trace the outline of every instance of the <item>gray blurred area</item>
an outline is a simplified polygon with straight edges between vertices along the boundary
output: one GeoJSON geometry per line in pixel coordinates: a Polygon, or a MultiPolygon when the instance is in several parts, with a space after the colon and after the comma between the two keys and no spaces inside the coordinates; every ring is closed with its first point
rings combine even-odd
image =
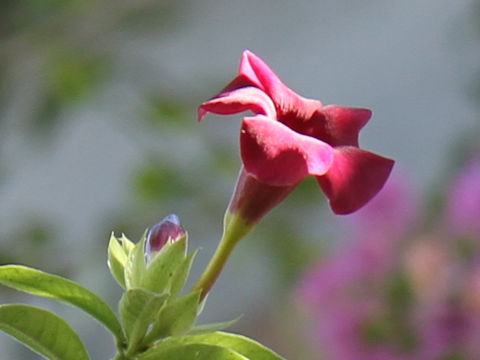
{"type": "MultiPolygon", "coordinates": [[[[120,293],[106,267],[106,247],[111,230],[137,240],[144,231],[172,211],[178,214],[190,235],[190,249],[202,247],[193,270],[191,282],[197,277],[211,255],[220,236],[222,216],[232,190],[240,162],[238,154],[239,116],[210,116],[198,125],[195,108],[222,88],[235,74],[242,51],[248,48],[264,59],[290,88],[307,97],[316,98],[327,104],[369,107],[375,114],[361,134],[361,147],[395,159],[399,168],[411,177],[425,193],[440,182],[465,142],[479,137],[478,90],[480,48],[478,3],[472,0],[262,1],[129,1],[125,0],[79,1],[32,0],[1,2],[0,15],[0,262],[26,264],[72,278],[100,294],[114,307],[120,293]]],[[[308,180],[268,217],[237,249],[209,298],[201,321],[224,321],[245,314],[234,329],[251,335],[295,359],[296,351],[281,342],[281,330],[267,328],[289,297],[289,286],[311,257],[327,248],[340,220],[329,211],[314,181],[308,180]]],[[[45,306],[68,318],[86,344],[93,359],[105,359],[113,356],[114,344],[107,332],[90,319],[72,308],[0,288],[0,302],[26,302],[45,306]]],[[[2,359],[35,359],[34,355],[0,333],[2,359]]]]}

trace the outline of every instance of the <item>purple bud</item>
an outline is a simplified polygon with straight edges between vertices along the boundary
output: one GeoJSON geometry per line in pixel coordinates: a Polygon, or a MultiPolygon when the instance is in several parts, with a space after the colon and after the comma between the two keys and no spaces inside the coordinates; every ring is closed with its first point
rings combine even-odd
{"type": "Polygon", "coordinates": [[[147,256],[148,255],[161,250],[163,246],[167,243],[170,238],[173,241],[177,241],[185,235],[185,232],[183,228],[180,223],[179,217],[175,214],[170,214],[163,219],[158,223],[151,228],[147,235],[146,243],[145,248],[147,256]]]}

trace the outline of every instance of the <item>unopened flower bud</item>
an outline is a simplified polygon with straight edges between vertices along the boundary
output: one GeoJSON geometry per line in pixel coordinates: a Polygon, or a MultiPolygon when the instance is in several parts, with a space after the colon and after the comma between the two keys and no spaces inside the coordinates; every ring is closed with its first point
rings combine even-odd
{"type": "Polygon", "coordinates": [[[146,243],[145,248],[146,254],[150,255],[154,252],[160,251],[163,247],[170,239],[174,242],[186,235],[183,228],[180,223],[179,217],[175,214],[170,214],[163,219],[158,223],[151,228],[147,235],[146,243]]]}

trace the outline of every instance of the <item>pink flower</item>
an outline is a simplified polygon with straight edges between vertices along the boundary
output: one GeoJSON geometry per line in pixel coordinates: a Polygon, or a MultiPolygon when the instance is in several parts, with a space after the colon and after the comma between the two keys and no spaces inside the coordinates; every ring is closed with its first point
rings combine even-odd
{"type": "Polygon", "coordinates": [[[447,223],[449,224],[454,235],[459,236],[472,236],[476,238],[480,238],[480,158],[470,160],[467,165],[453,181],[450,186],[447,202],[447,223]]]}
{"type": "Polygon", "coordinates": [[[354,238],[361,238],[367,240],[373,238],[385,238],[385,240],[393,244],[399,241],[416,227],[420,208],[418,199],[412,186],[407,180],[409,175],[400,172],[397,167],[392,173],[384,187],[379,192],[376,197],[360,210],[348,217],[351,222],[354,238]]]}
{"type": "Polygon", "coordinates": [[[365,204],[381,189],[389,174],[393,165],[393,161],[358,148],[358,133],[371,117],[371,111],[367,109],[341,107],[332,105],[323,106],[320,101],[301,97],[286,86],[262,59],[248,50],[243,53],[237,77],[216,96],[200,105],[198,113],[200,122],[209,111],[218,114],[233,114],[249,110],[255,115],[243,117],[240,135],[241,154],[243,165],[229,209],[231,213],[239,212],[247,224],[255,223],[267,212],[282,200],[308,175],[314,175],[330,202],[331,207],[336,214],[344,214],[353,212],[365,204]]]}

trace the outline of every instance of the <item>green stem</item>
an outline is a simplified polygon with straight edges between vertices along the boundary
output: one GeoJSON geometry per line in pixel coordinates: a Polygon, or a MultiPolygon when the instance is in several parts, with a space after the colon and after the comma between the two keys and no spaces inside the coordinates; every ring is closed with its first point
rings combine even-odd
{"type": "Polygon", "coordinates": [[[215,252],[205,270],[191,290],[190,292],[201,291],[200,300],[203,300],[214,284],[238,241],[244,237],[252,230],[253,226],[245,224],[243,220],[236,214],[232,214],[227,211],[224,220],[224,228],[223,235],[215,252]]]}

